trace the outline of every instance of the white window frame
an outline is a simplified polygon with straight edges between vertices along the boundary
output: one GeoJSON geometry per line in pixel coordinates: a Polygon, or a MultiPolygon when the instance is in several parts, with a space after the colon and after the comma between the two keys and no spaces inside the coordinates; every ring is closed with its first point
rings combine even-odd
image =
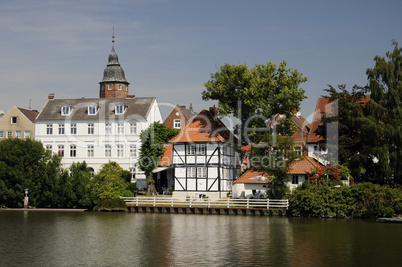
{"type": "Polygon", "coordinates": [[[94,123],[88,123],[88,134],[90,135],[94,135],[94,123]]]}
{"type": "Polygon", "coordinates": [[[0,138],[4,138],[4,131],[0,131],[0,138]]]}
{"type": "Polygon", "coordinates": [[[97,114],[98,112],[98,106],[93,104],[91,105],[89,105],[88,108],[88,114],[89,116],[93,116],[97,114]]]}
{"type": "Polygon", "coordinates": [[[131,124],[130,122],[130,134],[136,134],[137,132],[137,124],[136,122],[132,122],[131,124]]]}
{"type": "Polygon", "coordinates": [[[77,134],[77,124],[73,123],[75,124],[71,124],[70,127],[70,134],[73,135],[77,134]]]}
{"type": "Polygon", "coordinates": [[[124,156],[124,145],[122,144],[118,144],[116,145],[117,151],[117,157],[119,158],[123,158],[124,156]]]}
{"type": "Polygon", "coordinates": [[[116,104],[115,107],[115,113],[116,115],[120,115],[124,114],[125,110],[126,110],[125,105],[121,104],[116,104]]]}
{"type": "Polygon", "coordinates": [[[187,177],[190,178],[195,178],[196,176],[196,167],[187,167],[187,177]]]}
{"type": "Polygon", "coordinates": [[[108,90],[112,90],[112,84],[108,84],[108,90]]]}
{"type": "Polygon", "coordinates": [[[47,124],[46,127],[46,135],[52,135],[53,133],[53,125],[51,124],[47,124]]]}
{"type": "Polygon", "coordinates": [[[106,144],[105,147],[105,157],[110,158],[111,156],[111,146],[110,144],[106,144]]]}
{"type": "Polygon", "coordinates": [[[117,126],[117,133],[121,135],[124,134],[124,123],[118,123],[117,126]]]}
{"type": "Polygon", "coordinates": [[[137,149],[135,144],[131,144],[130,147],[130,157],[134,158],[137,157],[137,149]]]}
{"type": "Polygon", "coordinates": [[[207,168],[205,167],[197,167],[197,177],[200,178],[207,178],[207,168]]]}
{"type": "Polygon", "coordinates": [[[105,134],[107,135],[111,135],[112,133],[112,127],[111,123],[105,123],[105,134]]]}
{"type": "Polygon", "coordinates": [[[87,145],[87,157],[89,158],[93,158],[94,156],[94,145],[87,145]]]}
{"type": "Polygon", "coordinates": [[[16,139],[17,138],[21,138],[22,136],[22,132],[20,131],[16,131],[15,134],[16,139]]]}
{"type": "Polygon", "coordinates": [[[196,146],[195,144],[191,144],[186,146],[187,148],[187,155],[195,155],[196,153],[196,146]]]}
{"type": "Polygon", "coordinates": [[[51,154],[53,153],[52,149],[52,145],[46,145],[45,149],[47,149],[45,150],[51,154]]]}
{"type": "Polygon", "coordinates": [[[70,157],[76,157],[77,153],[77,146],[73,144],[74,145],[70,145],[70,157]]]}
{"type": "Polygon", "coordinates": [[[292,178],[292,184],[294,185],[298,185],[299,183],[299,176],[297,175],[293,175],[292,178]]]}
{"type": "Polygon", "coordinates": [[[73,108],[71,107],[73,106],[62,106],[61,109],[61,115],[64,116],[69,116],[71,113],[73,108]]]}
{"type": "Polygon", "coordinates": [[[30,138],[31,136],[31,131],[27,130],[25,131],[24,132],[24,138],[30,138]]]}
{"type": "Polygon", "coordinates": [[[18,117],[14,116],[12,116],[11,119],[11,124],[17,124],[18,122],[18,117]]]}
{"type": "Polygon", "coordinates": [[[198,154],[196,155],[206,155],[206,145],[204,144],[197,144],[196,149],[197,149],[196,153],[198,154]]]}
{"type": "Polygon", "coordinates": [[[179,119],[174,119],[173,124],[173,128],[176,129],[181,129],[181,120],[179,119]]]}
{"type": "Polygon", "coordinates": [[[58,134],[60,135],[64,135],[65,133],[65,128],[64,124],[58,124],[58,134]]]}
{"type": "Polygon", "coordinates": [[[58,154],[56,154],[60,157],[64,157],[64,145],[58,145],[58,154]]]}
{"type": "Polygon", "coordinates": [[[12,138],[13,136],[13,135],[12,131],[7,131],[7,138],[12,138]]]}
{"type": "Polygon", "coordinates": [[[120,84],[118,84],[118,90],[122,90],[122,85],[120,84]]]}

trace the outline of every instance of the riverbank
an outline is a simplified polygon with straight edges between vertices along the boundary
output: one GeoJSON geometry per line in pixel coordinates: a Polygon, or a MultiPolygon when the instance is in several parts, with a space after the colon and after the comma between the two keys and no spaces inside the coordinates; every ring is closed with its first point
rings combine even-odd
{"type": "Polygon", "coordinates": [[[54,208],[26,208],[28,209],[22,208],[0,208],[0,211],[39,211],[62,212],[84,212],[88,210],[86,209],[72,209],[54,208]]]}

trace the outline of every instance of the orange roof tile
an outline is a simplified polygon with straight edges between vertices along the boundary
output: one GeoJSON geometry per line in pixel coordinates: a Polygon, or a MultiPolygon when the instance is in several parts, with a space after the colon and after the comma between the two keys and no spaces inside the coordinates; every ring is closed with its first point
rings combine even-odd
{"type": "Polygon", "coordinates": [[[292,162],[289,168],[288,174],[304,174],[308,173],[312,171],[312,169],[319,167],[320,165],[316,160],[310,157],[305,156],[303,159],[292,162]]]}
{"type": "Polygon", "coordinates": [[[234,143],[238,141],[236,138],[218,117],[213,117],[210,111],[202,110],[195,118],[184,127],[178,135],[169,141],[169,143],[197,142],[230,142],[234,143]]]}
{"type": "Polygon", "coordinates": [[[242,174],[238,179],[233,182],[236,183],[245,183],[252,184],[250,183],[263,184],[270,183],[272,179],[268,174],[264,172],[251,170],[248,170],[242,174]]]}
{"type": "Polygon", "coordinates": [[[165,150],[162,157],[160,159],[158,163],[158,166],[163,166],[167,167],[172,165],[172,157],[173,145],[169,144],[165,144],[164,146],[165,150]]]}
{"type": "Polygon", "coordinates": [[[22,108],[17,107],[31,122],[34,122],[39,113],[38,111],[34,110],[29,110],[22,108]]]}

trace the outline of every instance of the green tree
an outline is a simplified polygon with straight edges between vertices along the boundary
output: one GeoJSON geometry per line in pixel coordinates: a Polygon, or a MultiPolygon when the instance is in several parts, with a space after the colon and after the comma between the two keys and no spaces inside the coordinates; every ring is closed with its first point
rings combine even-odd
{"type": "Polygon", "coordinates": [[[286,172],[295,155],[292,151],[293,143],[289,137],[293,134],[295,129],[291,120],[295,110],[299,110],[301,101],[306,98],[304,89],[299,86],[308,79],[296,70],[286,68],[287,63],[283,60],[278,67],[270,62],[266,65],[257,63],[254,68],[249,69],[246,64],[242,65],[231,65],[227,63],[219,68],[218,72],[211,74],[211,78],[205,85],[206,89],[202,93],[203,100],[218,100],[218,111],[221,116],[229,115],[238,119],[239,123],[235,128],[235,132],[239,135],[242,144],[252,144],[251,158],[258,161],[258,165],[251,162],[254,169],[266,172],[275,178],[272,183],[273,191],[276,197],[283,197],[288,191],[285,183],[288,179],[286,172]]]}
{"type": "Polygon", "coordinates": [[[402,49],[398,47],[398,43],[394,40],[393,43],[394,47],[393,51],[386,53],[386,57],[378,56],[374,57],[375,67],[367,69],[368,81],[368,90],[371,94],[371,100],[365,107],[365,116],[361,123],[361,129],[364,134],[364,142],[371,145],[370,154],[375,157],[370,170],[371,179],[377,176],[377,181],[383,184],[392,183],[402,184],[402,104],[402,49]]]}
{"type": "Polygon", "coordinates": [[[42,143],[31,139],[24,139],[13,138],[0,141],[0,205],[11,207],[23,207],[24,189],[29,189],[29,205],[40,207],[47,207],[56,205],[57,201],[57,190],[58,184],[57,180],[60,173],[60,159],[56,156],[52,156],[46,153],[42,143]]]}
{"type": "Polygon", "coordinates": [[[87,165],[85,161],[83,162],[76,162],[78,163],[73,162],[69,169],[70,173],[71,185],[73,193],[74,193],[72,203],[73,207],[85,208],[89,208],[93,205],[90,199],[90,191],[91,169],[87,165]]]}
{"type": "Polygon", "coordinates": [[[161,158],[165,150],[164,146],[167,142],[178,134],[181,131],[177,129],[172,129],[168,127],[162,123],[159,122],[155,122],[146,129],[142,131],[140,135],[141,141],[141,150],[139,158],[139,165],[140,169],[144,172],[147,178],[148,190],[148,195],[155,195],[156,193],[155,182],[152,176],[152,171],[157,167],[159,159],[161,158]]]}
{"type": "Polygon", "coordinates": [[[90,182],[90,186],[91,198],[96,205],[98,201],[108,199],[119,199],[123,191],[127,188],[127,184],[123,177],[123,169],[115,162],[110,162],[103,165],[99,172],[96,174],[90,182]]]}

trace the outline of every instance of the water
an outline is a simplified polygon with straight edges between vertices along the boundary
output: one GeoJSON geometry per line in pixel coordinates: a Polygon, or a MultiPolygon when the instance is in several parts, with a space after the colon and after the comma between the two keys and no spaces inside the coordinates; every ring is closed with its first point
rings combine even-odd
{"type": "Polygon", "coordinates": [[[400,266],[402,262],[400,254],[402,250],[402,224],[385,224],[362,220],[313,219],[278,217],[258,217],[248,216],[122,213],[81,213],[0,211],[0,266],[368,266],[400,266]]]}

